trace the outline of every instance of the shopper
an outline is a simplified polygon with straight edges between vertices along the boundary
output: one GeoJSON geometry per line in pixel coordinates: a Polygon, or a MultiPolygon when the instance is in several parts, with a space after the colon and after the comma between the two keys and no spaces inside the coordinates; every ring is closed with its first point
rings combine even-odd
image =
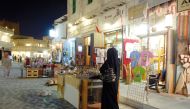
{"type": "Polygon", "coordinates": [[[118,85],[119,79],[120,73],[119,75],[120,69],[120,68],[118,56],[118,51],[114,48],[110,48],[109,50],[108,48],[107,55],[107,59],[100,69],[100,72],[103,76],[103,78],[105,77],[104,76],[107,73],[106,70],[109,70],[107,69],[112,68],[116,78],[111,82],[104,81],[104,79],[103,79],[103,84],[101,104],[101,109],[119,109],[117,96],[118,94],[118,85]]]}
{"type": "Polygon", "coordinates": [[[9,53],[8,52],[4,52],[4,57],[2,59],[2,64],[4,72],[4,77],[9,77],[10,73],[10,69],[12,64],[11,63],[11,59],[9,57],[9,53]]]}
{"type": "Polygon", "coordinates": [[[30,67],[30,58],[26,56],[25,61],[25,67],[30,67]]]}
{"type": "Polygon", "coordinates": [[[19,62],[22,63],[22,56],[19,57],[19,62]]]}

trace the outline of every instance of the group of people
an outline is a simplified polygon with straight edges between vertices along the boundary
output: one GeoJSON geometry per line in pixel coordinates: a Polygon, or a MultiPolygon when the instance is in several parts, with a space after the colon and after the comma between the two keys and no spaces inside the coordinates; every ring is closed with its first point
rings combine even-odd
{"type": "Polygon", "coordinates": [[[44,64],[48,64],[49,63],[48,60],[41,57],[33,58],[26,57],[25,60],[25,64],[24,62],[25,67],[29,67],[38,68],[43,67],[44,64]]]}
{"type": "Polygon", "coordinates": [[[13,55],[12,58],[13,61],[21,63],[22,61],[22,56],[18,55],[19,56],[13,55]]]}

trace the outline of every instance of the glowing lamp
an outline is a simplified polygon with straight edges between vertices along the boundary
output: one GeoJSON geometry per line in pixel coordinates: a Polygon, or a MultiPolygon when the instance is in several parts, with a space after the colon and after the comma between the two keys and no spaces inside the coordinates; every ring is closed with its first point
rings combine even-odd
{"type": "Polygon", "coordinates": [[[49,36],[52,37],[57,37],[57,32],[55,30],[51,29],[50,31],[49,29],[49,36]]]}

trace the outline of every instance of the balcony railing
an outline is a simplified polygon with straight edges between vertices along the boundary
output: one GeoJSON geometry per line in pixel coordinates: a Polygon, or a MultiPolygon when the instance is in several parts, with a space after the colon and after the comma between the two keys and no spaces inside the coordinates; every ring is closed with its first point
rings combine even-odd
{"type": "Polygon", "coordinates": [[[40,52],[44,52],[42,51],[47,50],[50,48],[48,47],[40,47],[26,46],[15,46],[17,47],[13,47],[12,50],[15,51],[27,51],[40,52]]]}
{"type": "Polygon", "coordinates": [[[13,44],[12,46],[12,43],[1,41],[0,42],[0,47],[8,48],[12,48],[13,44]]]}

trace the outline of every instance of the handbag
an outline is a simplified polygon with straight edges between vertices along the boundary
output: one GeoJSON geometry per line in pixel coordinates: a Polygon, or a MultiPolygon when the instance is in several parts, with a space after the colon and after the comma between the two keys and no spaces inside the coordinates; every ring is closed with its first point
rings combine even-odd
{"type": "Polygon", "coordinates": [[[108,69],[105,70],[104,74],[103,74],[101,79],[102,79],[103,82],[109,82],[107,83],[111,82],[115,82],[116,80],[116,76],[113,70],[113,68],[110,68],[108,63],[108,69]]]}

